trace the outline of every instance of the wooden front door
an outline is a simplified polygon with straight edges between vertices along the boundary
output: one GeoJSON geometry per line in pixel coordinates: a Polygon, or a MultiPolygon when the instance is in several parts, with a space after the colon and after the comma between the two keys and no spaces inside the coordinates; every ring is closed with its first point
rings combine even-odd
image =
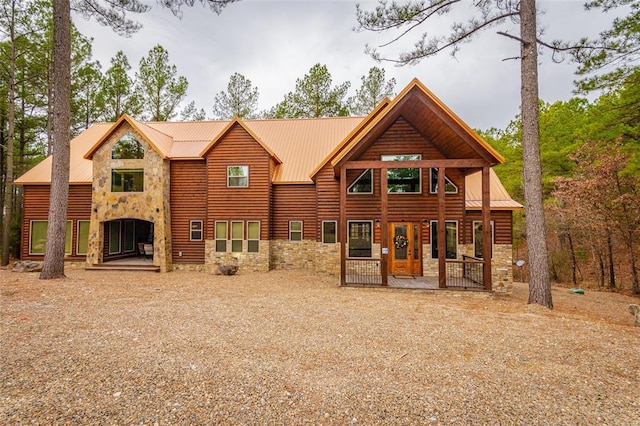
{"type": "Polygon", "coordinates": [[[389,261],[389,274],[395,274],[422,275],[421,228],[421,223],[401,222],[403,223],[391,223],[389,227],[389,248],[390,252],[389,261]]]}

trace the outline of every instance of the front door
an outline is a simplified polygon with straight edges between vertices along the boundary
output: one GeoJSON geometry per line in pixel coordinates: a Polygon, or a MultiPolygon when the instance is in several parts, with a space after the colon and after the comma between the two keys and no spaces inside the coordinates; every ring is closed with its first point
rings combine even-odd
{"type": "Polygon", "coordinates": [[[389,274],[422,275],[421,234],[421,223],[402,222],[404,223],[391,223],[389,228],[390,230],[389,236],[390,236],[389,246],[390,250],[389,264],[389,274]]]}

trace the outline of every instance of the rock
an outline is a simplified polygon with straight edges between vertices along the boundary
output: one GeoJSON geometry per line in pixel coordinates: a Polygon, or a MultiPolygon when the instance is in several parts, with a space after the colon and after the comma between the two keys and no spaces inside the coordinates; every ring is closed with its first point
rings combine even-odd
{"type": "Polygon", "coordinates": [[[630,304],[629,307],[629,312],[633,315],[635,316],[635,320],[634,325],[640,327],[640,305],[634,304],[630,304]]]}
{"type": "Polygon", "coordinates": [[[218,265],[218,268],[217,275],[228,275],[226,276],[234,275],[237,271],[239,266],[235,265],[218,265]]]}
{"type": "Polygon", "coordinates": [[[18,261],[13,264],[12,271],[15,272],[40,272],[42,269],[42,263],[29,260],[23,261],[18,261]]]}

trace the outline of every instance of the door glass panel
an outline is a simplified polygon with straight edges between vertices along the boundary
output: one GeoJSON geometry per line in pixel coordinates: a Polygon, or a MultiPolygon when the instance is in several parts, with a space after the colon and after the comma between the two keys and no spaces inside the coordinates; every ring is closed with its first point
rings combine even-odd
{"type": "Polygon", "coordinates": [[[395,225],[394,230],[394,246],[395,254],[394,256],[396,260],[406,260],[408,256],[408,244],[409,242],[407,232],[407,225],[395,225]]]}
{"type": "Polygon", "coordinates": [[[419,251],[420,247],[419,241],[420,233],[419,225],[415,224],[413,226],[413,259],[416,260],[420,259],[420,255],[419,251]]]}

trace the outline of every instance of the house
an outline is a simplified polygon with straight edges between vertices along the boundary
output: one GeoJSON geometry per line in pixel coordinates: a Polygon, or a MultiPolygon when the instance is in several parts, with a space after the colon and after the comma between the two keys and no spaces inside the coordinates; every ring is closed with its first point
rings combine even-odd
{"type": "MultiPolygon", "coordinates": [[[[72,140],[67,239],[67,259],[90,267],[133,256],[147,255],[162,272],[180,268],[210,269],[216,264],[235,260],[242,268],[265,271],[277,268],[301,268],[339,275],[342,284],[374,283],[385,285],[389,276],[436,276],[440,287],[449,287],[456,277],[486,289],[511,281],[512,211],[523,206],[512,200],[491,168],[504,159],[416,79],[393,100],[385,99],[366,117],[269,120],[243,120],[196,122],[141,122],[125,115],[115,123],[97,123],[72,140]]],[[[45,249],[51,166],[50,156],[15,181],[25,189],[21,258],[41,260],[45,249]]]]}

